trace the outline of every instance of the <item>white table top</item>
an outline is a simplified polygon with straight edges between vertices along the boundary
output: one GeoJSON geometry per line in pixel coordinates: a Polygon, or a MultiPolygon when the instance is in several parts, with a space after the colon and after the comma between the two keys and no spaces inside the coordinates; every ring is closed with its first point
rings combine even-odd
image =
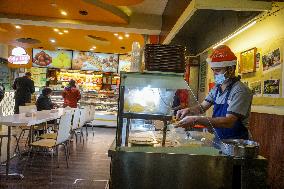
{"type": "Polygon", "coordinates": [[[59,108],[58,111],[54,112],[50,111],[51,110],[38,111],[34,113],[31,117],[27,117],[26,114],[17,114],[6,116],[0,116],[0,125],[13,126],[31,126],[37,124],[43,123],[48,121],[60,118],[66,111],[70,111],[73,109],[69,109],[59,108]]]}

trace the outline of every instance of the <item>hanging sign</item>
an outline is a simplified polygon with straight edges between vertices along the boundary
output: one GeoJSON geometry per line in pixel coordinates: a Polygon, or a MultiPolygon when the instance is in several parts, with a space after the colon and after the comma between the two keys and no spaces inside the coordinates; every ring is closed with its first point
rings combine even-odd
{"type": "Polygon", "coordinates": [[[25,49],[21,48],[22,47],[17,47],[13,49],[12,50],[12,54],[8,59],[9,62],[13,64],[28,64],[29,60],[30,60],[30,56],[26,53],[25,49]]]}

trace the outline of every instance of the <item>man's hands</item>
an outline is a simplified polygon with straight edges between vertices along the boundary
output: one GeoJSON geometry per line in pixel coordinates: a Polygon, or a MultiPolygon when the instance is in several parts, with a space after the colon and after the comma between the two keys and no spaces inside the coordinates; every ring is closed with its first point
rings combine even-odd
{"type": "Polygon", "coordinates": [[[190,109],[189,108],[185,108],[185,109],[178,110],[176,116],[177,120],[178,120],[182,119],[190,113],[190,109]]]}
{"type": "Polygon", "coordinates": [[[188,128],[192,128],[197,122],[197,119],[200,117],[198,116],[186,116],[181,120],[179,121],[177,126],[176,127],[188,128]]]}

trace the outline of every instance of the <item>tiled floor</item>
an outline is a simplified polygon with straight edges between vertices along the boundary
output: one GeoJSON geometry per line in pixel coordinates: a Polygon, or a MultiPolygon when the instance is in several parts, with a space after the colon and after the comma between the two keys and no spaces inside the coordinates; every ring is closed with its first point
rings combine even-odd
{"type": "MultiPolygon", "coordinates": [[[[107,188],[109,176],[109,166],[110,160],[107,155],[107,151],[115,137],[115,129],[111,128],[102,128],[96,127],[94,130],[94,137],[92,133],[91,128],[89,128],[89,135],[87,140],[85,143],[78,141],[77,145],[74,139],[73,144],[72,144],[69,168],[66,168],[65,157],[63,152],[63,148],[61,148],[59,157],[61,158],[59,162],[60,168],[57,168],[56,157],[55,160],[53,174],[53,181],[51,184],[50,179],[51,157],[47,154],[36,154],[27,162],[27,156],[23,156],[23,159],[15,158],[13,159],[11,168],[12,172],[16,171],[24,174],[24,179],[21,180],[17,179],[9,179],[7,180],[3,178],[0,179],[0,188],[23,189],[39,189],[50,188],[54,189],[61,188],[76,188],[89,189],[87,188],[103,189],[107,188]]],[[[2,148],[2,157],[5,156],[5,150],[2,148]]],[[[6,170],[2,166],[1,171],[6,170]]],[[[6,147],[4,143],[2,147],[6,147]]]]}

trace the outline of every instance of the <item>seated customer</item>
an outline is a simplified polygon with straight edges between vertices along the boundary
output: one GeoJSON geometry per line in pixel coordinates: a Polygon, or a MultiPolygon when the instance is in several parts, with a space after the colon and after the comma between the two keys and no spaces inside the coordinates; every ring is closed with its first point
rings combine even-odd
{"type": "Polygon", "coordinates": [[[36,106],[38,111],[46,110],[50,110],[54,108],[55,106],[55,104],[53,104],[50,98],[51,94],[52,94],[52,90],[49,88],[44,88],[42,91],[42,93],[38,98],[36,102],[36,106]]]}

